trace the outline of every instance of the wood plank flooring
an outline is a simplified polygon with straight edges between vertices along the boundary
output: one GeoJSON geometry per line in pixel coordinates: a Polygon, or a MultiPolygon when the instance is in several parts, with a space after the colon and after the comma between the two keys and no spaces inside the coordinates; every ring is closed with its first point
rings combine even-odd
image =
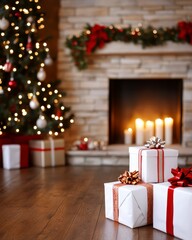
{"type": "Polygon", "coordinates": [[[103,166],[100,167],[96,166],[64,166],[66,167],[46,168],[30,168],[18,170],[10,170],[0,169],[0,239],[3,240],[63,240],[141,240],[174,240],[178,239],[154,229],[150,226],[152,225],[134,229],[131,229],[123,225],[114,222],[105,218],[104,213],[104,182],[116,181],[117,177],[125,170],[125,167],[103,166]]]}

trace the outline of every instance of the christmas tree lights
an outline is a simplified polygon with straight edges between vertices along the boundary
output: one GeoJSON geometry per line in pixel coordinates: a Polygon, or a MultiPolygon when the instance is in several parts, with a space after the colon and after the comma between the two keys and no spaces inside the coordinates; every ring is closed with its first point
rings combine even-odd
{"type": "Polygon", "coordinates": [[[41,10],[41,7],[38,0],[28,0],[12,1],[2,0],[0,3],[0,135],[7,134],[20,134],[25,135],[44,134],[57,135],[64,132],[74,121],[70,108],[64,105],[63,100],[65,93],[57,88],[61,82],[57,79],[48,83],[45,67],[52,65],[53,61],[50,55],[49,48],[46,41],[39,36],[39,31],[45,27],[44,22],[44,14],[41,10]]]}

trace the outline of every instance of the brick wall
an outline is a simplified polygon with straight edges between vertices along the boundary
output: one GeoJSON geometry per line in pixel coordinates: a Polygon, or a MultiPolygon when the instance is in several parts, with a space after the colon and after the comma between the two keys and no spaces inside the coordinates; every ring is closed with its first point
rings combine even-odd
{"type": "Polygon", "coordinates": [[[191,17],[192,7],[192,0],[148,0],[144,1],[140,0],[135,1],[131,0],[72,0],[60,0],[61,6],[59,12],[59,41],[58,64],[58,76],[62,81],[62,87],[66,92],[65,103],[71,107],[76,116],[75,123],[71,129],[66,132],[66,140],[68,145],[82,136],[87,136],[99,140],[108,141],[108,92],[109,78],[183,78],[184,82],[183,105],[183,144],[185,145],[192,140],[192,47],[188,45],[177,45],[171,44],[166,46],[144,50],[139,46],[121,43],[112,43],[106,46],[103,50],[99,50],[93,55],[89,59],[90,64],[88,70],[79,71],[74,65],[69,54],[69,50],[64,45],[65,40],[68,35],[77,34],[81,32],[86,23],[93,24],[97,23],[107,25],[113,24],[117,26],[126,26],[130,24],[135,28],[140,22],[144,27],[150,24],[156,27],[160,27],[175,26],[179,20],[186,20],[187,16],[191,17]]]}

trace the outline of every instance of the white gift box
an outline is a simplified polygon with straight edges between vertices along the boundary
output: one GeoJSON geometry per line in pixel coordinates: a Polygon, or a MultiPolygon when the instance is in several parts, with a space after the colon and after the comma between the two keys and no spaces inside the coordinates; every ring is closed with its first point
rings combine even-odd
{"type": "Polygon", "coordinates": [[[49,138],[51,139],[41,140],[31,140],[29,143],[30,151],[30,155],[32,160],[32,164],[35,166],[45,167],[56,166],[65,165],[65,154],[64,143],[64,139],[55,139],[49,138]]]}
{"type": "Polygon", "coordinates": [[[131,172],[135,170],[139,171],[142,181],[151,183],[164,182],[168,180],[168,179],[172,177],[171,170],[173,168],[177,168],[178,164],[178,151],[179,150],[166,148],[162,149],[150,149],[143,147],[129,147],[129,171],[131,172]]]}
{"type": "MultiPolygon", "coordinates": [[[[192,226],[191,222],[192,210],[191,206],[192,202],[192,187],[176,187],[173,191],[173,201],[171,201],[173,206],[172,205],[173,211],[173,218],[170,224],[173,226],[173,232],[172,234],[176,237],[187,240],[191,240],[192,238],[192,226]]],[[[169,206],[167,210],[168,187],[172,185],[171,184],[167,182],[163,183],[154,184],[153,188],[154,192],[153,191],[154,196],[153,221],[153,227],[164,232],[169,233],[169,230],[167,230],[167,213],[168,213],[170,217],[170,212],[169,206]]]]}
{"type": "Polygon", "coordinates": [[[3,156],[3,168],[8,169],[19,169],[20,167],[20,145],[18,144],[11,144],[7,145],[3,145],[2,148],[3,152],[2,150],[3,156]]]}
{"type": "Polygon", "coordinates": [[[132,185],[127,185],[123,184],[118,181],[114,182],[104,183],[105,207],[105,217],[114,221],[116,221],[129,227],[132,228],[143,226],[152,223],[152,212],[153,208],[152,203],[152,185],[148,184],[140,185],[142,184],[132,185]]]}

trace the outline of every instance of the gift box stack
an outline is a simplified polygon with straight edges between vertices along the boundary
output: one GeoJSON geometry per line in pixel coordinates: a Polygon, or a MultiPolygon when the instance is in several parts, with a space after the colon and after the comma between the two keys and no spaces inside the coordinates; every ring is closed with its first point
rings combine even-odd
{"type": "Polygon", "coordinates": [[[50,138],[43,139],[43,137],[35,135],[36,136],[9,136],[0,138],[0,159],[1,167],[8,169],[15,169],[28,167],[32,165],[34,166],[47,167],[51,167],[56,166],[65,165],[65,158],[64,139],[61,138],[57,139],[50,138]]]}
{"type": "Polygon", "coordinates": [[[191,202],[192,204],[192,168],[178,168],[178,150],[174,149],[165,148],[165,142],[156,137],[152,137],[144,147],[129,147],[129,171],[126,171],[118,177],[118,181],[108,183],[104,183],[105,199],[105,217],[125,225],[131,228],[152,224],[154,228],[182,239],[191,239],[192,235],[192,231],[190,219],[192,215],[191,202]]]}

